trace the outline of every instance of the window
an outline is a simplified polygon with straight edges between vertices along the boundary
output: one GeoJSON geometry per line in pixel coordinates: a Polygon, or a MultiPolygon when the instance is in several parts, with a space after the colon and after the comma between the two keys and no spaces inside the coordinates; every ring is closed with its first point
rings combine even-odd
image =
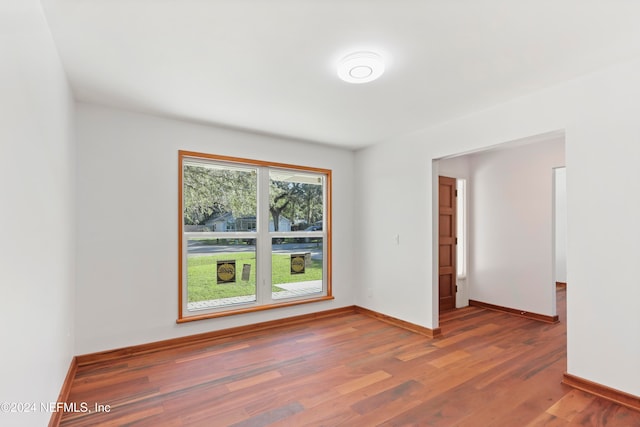
{"type": "Polygon", "coordinates": [[[179,202],[180,206],[179,245],[179,311],[178,322],[182,322],[310,302],[331,299],[331,170],[179,151],[179,202]]]}

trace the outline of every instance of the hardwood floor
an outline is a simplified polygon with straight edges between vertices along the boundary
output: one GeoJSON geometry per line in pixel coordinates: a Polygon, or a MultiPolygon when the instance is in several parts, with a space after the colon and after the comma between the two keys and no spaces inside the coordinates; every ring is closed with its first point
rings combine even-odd
{"type": "Polygon", "coordinates": [[[565,290],[558,290],[560,324],[547,324],[475,307],[461,309],[441,315],[442,338],[429,339],[361,314],[349,314],[297,325],[221,339],[214,342],[79,367],[71,389],[69,402],[86,403],[92,411],[95,404],[110,405],[110,412],[75,413],[65,412],[61,426],[306,426],[393,426],[416,425],[451,426],[625,426],[640,426],[640,413],[560,384],[566,365],[565,290]]]}

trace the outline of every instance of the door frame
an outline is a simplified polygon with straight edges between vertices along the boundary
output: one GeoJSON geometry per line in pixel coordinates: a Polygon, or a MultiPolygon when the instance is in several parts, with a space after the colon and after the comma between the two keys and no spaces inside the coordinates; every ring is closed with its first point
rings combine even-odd
{"type": "MultiPolygon", "coordinates": [[[[566,215],[566,198],[567,194],[566,189],[566,165],[552,168],[552,193],[553,197],[552,206],[552,246],[553,286],[552,290],[553,306],[554,310],[553,315],[557,315],[556,289],[559,283],[564,283],[565,287],[567,281],[566,277],[562,280],[558,280],[557,274],[558,268],[557,248],[558,230],[558,220],[557,216],[558,204],[558,197],[557,193],[558,187],[558,172],[563,170],[564,176],[564,182],[565,190],[564,197],[565,217],[566,215]]],[[[565,273],[565,277],[567,272],[566,257],[564,261],[565,273]]],[[[567,248],[565,240],[565,258],[567,248]]],[[[565,224],[565,234],[566,232],[566,228],[567,224],[565,224]]]]}

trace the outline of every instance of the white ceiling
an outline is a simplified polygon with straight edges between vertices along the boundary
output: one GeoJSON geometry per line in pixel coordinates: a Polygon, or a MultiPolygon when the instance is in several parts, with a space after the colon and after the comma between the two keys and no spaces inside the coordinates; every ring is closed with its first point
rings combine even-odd
{"type": "Polygon", "coordinates": [[[640,0],[213,0],[41,0],[76,99],[132,110],[352,148],[362,147],[482,109],[614,63],[640,56],[640,0]],[[355,50],[374,50],[381,54],[387,62],[385,74],[374,83],[349,85],[336,77],[335,64],[343,56],[355,50]]]}

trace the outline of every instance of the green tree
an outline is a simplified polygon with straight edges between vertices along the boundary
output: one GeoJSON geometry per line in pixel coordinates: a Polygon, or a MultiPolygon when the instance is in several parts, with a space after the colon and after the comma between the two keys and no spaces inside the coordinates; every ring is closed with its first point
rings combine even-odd
{"type": "MultiPolygon", "coordinates": [[[[183,188],[185,225],[203,225],[210,217],[230,213],[235,218],[257,215],[257,178],[255,170],[222,166],[214,166],[195,164],[185,164],[183,174],[183,188]]],[[[280,218],[286,215],[291,221],[311,224],[322,219],[323,213],[323,201],[322,184],[271,179],[270,184],[270,198],[269,211],[274,224],[274,230],[279,231],[280,218]]]]}
{"type": "Polygon", "coordinates": [[[270,210],[272,218],[274,222],[274,229],[278,231],[279,220],[281,215],[288,215],[293,222],[302,221],[307,224],[311,224],[322,219],[323,211],[323,198],[322,185],[299,182],[295,182],[272,180],[270,188],[270,210]]]}
{"type": "Polygon", "coordinates": [[[270,204],[269,209],[274,225],[274,231],[279,231],[279,227],[280,217],[287,208],[291,208],[288,211],[292,220],[295,220],[295,207],[299,198],[301,193],[300,184],[298,183],[275,180],[270,180],[270,204]]]}
{"type": "Polygon", "coordinates": [[[305,184],[304,201],[306,223],[311,224],[322,219],[323,213],[323,200],[322,187],[319,185],[315,185],[305,184]]]}
{"type": "Polygon", "coordinates": [[[204,224],[211,216],[224,214],[229,211],[235,217],[256,215],[256,197],[257,192],[256,175],[254,171],[239,170],[231,168],[212,168],[204,166],[187,164],[184,166],[183,185],[184,211],[185,224],[190,225],[204,224]]]}

